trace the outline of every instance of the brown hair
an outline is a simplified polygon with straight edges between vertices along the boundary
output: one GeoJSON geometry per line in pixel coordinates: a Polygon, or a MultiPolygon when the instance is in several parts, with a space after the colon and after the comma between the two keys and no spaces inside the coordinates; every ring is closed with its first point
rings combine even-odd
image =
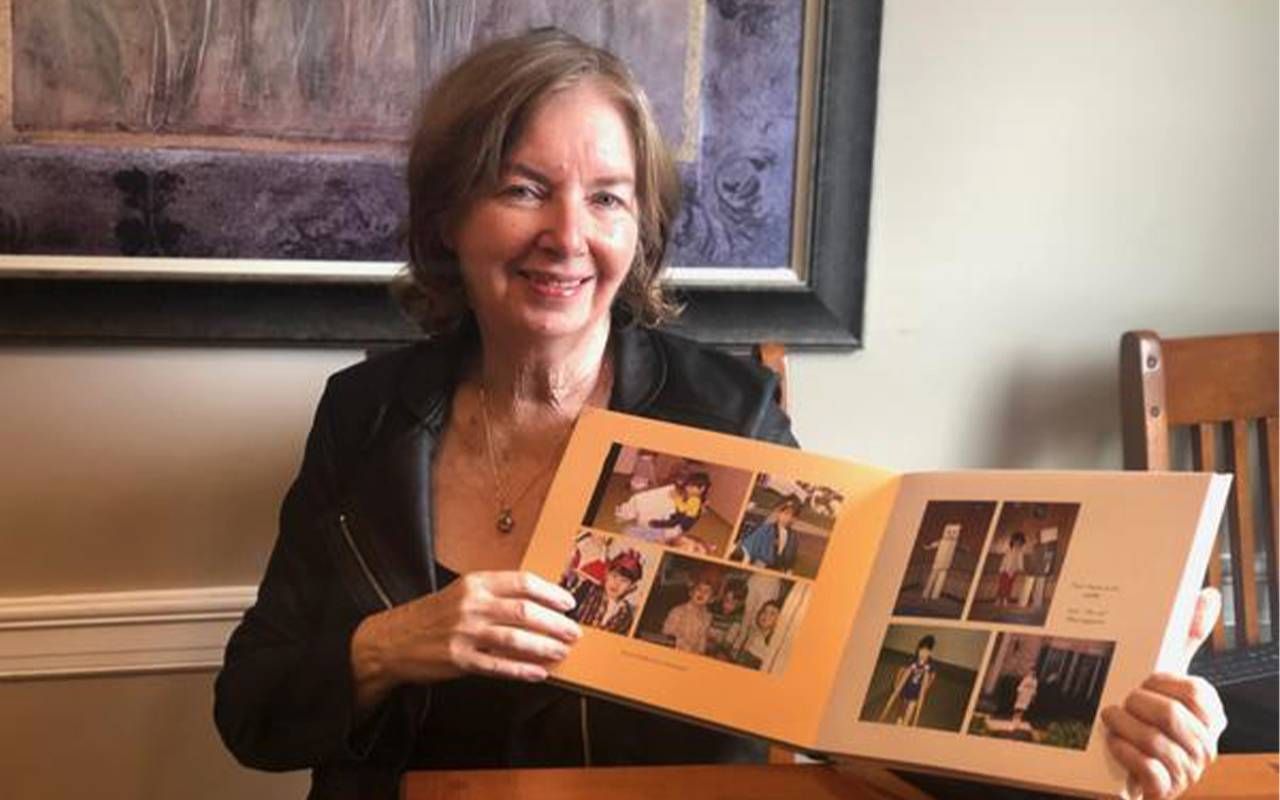
{"type": "Polygon", "coordinates": [[[455,255],[445,243],[445,232],[468,202],[498,183],[504,164],[534,109],[549,95],[588,80],[596,82],[615,100],[631,134],[636,164],[636,192],[639,232],[636,256],[613,304],[625,321],[652,326],[675,316],[679,310],[660,285],[659,276],[679,202],[679,179],[654,119],[648,100],[628,68],[615,55],[555,28],[542,28],[514,37],[498,40],[473,51],[438,80],[424,99],[411,141],[408,166],[409,212],[407,227],[409,263],[393,284],[393,292],[403,308],[429,334],[454,328],[470,311],[455,255]]]}

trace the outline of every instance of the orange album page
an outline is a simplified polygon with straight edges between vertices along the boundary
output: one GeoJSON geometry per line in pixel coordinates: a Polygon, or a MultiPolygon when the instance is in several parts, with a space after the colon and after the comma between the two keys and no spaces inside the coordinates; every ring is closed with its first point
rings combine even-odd
{"type": "Polygon", "coordinates": [[[579,602],[572,614],[584,626],[585,635],[553,675],[556,680],[605,695],[804,748],[814,747],[843,652],[891,510],[900,477],[880,469],[866,468],[780,446],[593,409],[579,419],[522,566],[566,587],[579,602]]]}

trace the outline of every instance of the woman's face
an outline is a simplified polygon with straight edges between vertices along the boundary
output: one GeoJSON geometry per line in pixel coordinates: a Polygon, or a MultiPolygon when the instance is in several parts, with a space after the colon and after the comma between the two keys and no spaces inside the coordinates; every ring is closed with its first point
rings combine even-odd
{"type": "Polygon", "coordinates": [[[760,628],[765,631],[771,631],[775,626],[777,622],[779,614],[779,609],[775,606],[770,604],[762,607],[757,616],[757,623],[760,628]]]}
{"type": "Polygon", "coordinates": [[[622,114],[600,87],[588,82],[549,95],[532,113],[521,137],[511,151],[497,187],[468,205],[446,239],[459,259],[468,296],[483,330],[550,341],[590,331],[607,322],[610,306],[633,261],[639,236],[633,143],[622,114]]]}

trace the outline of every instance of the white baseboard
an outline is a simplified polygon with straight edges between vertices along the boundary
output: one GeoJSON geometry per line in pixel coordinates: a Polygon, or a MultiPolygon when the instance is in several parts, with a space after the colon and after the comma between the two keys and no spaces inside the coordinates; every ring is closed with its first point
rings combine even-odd
{"type": "Polygon", "coordinates": [[[255,586],[224,586],[188,589],[15,597],[0,597],[0,680],[213,669],[221,666],[224,644],[237,622],[256,597],[255,586]]]}

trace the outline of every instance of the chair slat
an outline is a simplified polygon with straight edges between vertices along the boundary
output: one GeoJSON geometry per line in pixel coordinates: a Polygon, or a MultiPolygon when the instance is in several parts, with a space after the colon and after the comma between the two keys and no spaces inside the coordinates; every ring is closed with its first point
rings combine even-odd
{"type": "Polygon", "coordinates": [[[1242,630],[1247,646],[1260,643],[1259,608],[1256,574],[1254,566],[1255,532],[1253,506],[1250,501],[1249,488],[1252,484],[1248,454],[1248,420],[1237,419],[1227,423],[1229,434],[1226,439],[1228,458],[1234,475],[1228,507],[1233,558],[1232,563],[1235,591],[1237,636],[1242,630]]]}
{"type": "Polygon", "coordinates": [[[1280,419],[1268,417],[1258,420],[1258,444],[1261,457],[1260,463],[1263,474],[1261,484],[1265,492],[1266,506],[1269,510],[1270,532],[1267,557],[1272,636],[1272,642],[1280,641],[1280,571],[1278,567],[1280,556],[1280,493],[1278,486],[1280,472],[1277,468],[1280,455],[1280,419]]]}
{"type": "MultiPolygon", "coordinates": [[[[1192,466],[1195,471],[1212,472],[1217,470],[1216,458],[1215,425],[1210,423],[1191,426],[1192,466]]],[[[1222,534],[1220,529],[1215,543],[1214,554],[1210,559],[1205,583],[1222,592],[1222,563],[1220,555],[1222,534]]],[[[1226,630],[1223,615],[1220,614],[1212,632],[1210,644],[1214,651],[1221,651],[1227,648],[1226,630]]]]}

